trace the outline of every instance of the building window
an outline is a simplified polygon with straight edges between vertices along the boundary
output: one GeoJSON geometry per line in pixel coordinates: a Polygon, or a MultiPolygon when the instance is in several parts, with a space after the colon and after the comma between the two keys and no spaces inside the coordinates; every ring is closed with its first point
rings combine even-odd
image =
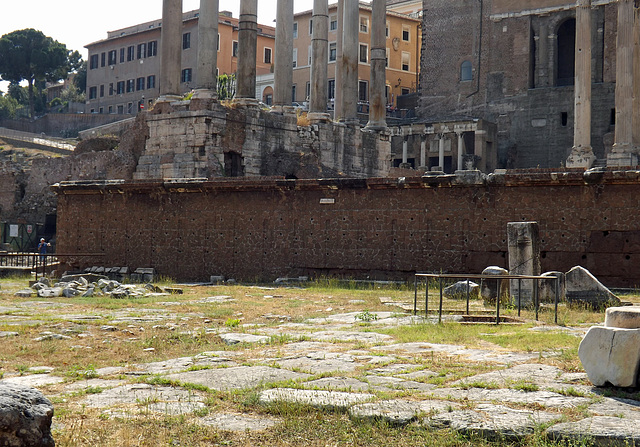
{"type": "Polygon", "coordinates": [[[157,41],[152,41],[148,43],[147,50],[147,57],[153,57],[157,56],[157,51],[158,45],[157,41]]]}
{"type": "Polygon", "coordinates": [[[385,67],[389,68],[390,51],[390,49],[388,48],[386,48],[385,61],[385,67]]]}
{"type": "Polygon", "coordinates": [[[109,96],[113,96],[114,92],[114,85],[115,84],[111,83],[109,85],[109,96]]]}
{"type": "Polygon", "coordinates": [[[402,70],[405,71],[409,71],[410,69],[410,53],[406,52],[402,52],[402,70]]]}
{"type": "Polygon", "coordinates": [[[293,37],[295,40],[298,36],[298,22],[294,22],[293,25],[293,37]]]}
{"type": "Polygon", "coordinates": [[[368,97],[368,83],[369,82],[360,80],[358,84],[358,100],[362,102],[366,102],[368,97]]]}
{"type": "Polygon", "coordinates": [[[332,62],[336,61],[337,57],[337,45],[335,42],[329,44],[329,61],[332,62]]]}
{"type": "Polygon", "coordinates": [[[460,81],[471,81],[473,78],[472,65],[470,61],[463,61],[460,67],[460,81]]]}
{"type": "Polygon", "coordinates": [[[142,43],[137,46],[137,57],[138,59],[142,59],[146,57],[146,43],[142,43]]]}
{"type": "Polygon", "coordinates": [[[113,51],[109,51],[108,56],[108,64],[111,66],[115,65],[117,62],[117,51],[115,50],[111,50],[113,51]]]}
{"type": "Polygon", "coordinates": [[[561,24],[557,32],[557,73],[556,86],[563,86],[574,85],[575,81],[575,71],[576,19],[568,19],[561,24]]]}
{"type": "Polygon", "coordinates": [[[127,104],[127,114],[132,114],[133,110],[133,103],[131,102],[127,104]]]}
{"type": "Polygon", "coordinates": [[[108,108],[108,112],[109,114],[113,114],[113,106],[109,106],[108,108]]]}
{"type": "Polygon", "coordinates": [[[104,85],[100,85],[100,97],[104,97],[105,95],[105,87],[104,85]]]}
{"type": "Polygon", "coordinates": [[[101,107],[99,109],[99,114],[103,114],[104,113],[104,109],[105,108],[101,107]]]}
{"type": "Polygon", "coordinates": [[[134,60],[135,58],[135,46],[129,46],[127,49],[127,61],[129,62],[134,60]]]}
{"type": "Polygon", "coordinates": [[[410,89],[405,87],[404,87],[402,88],[401,89],[401,95],[406,95],[410,94],[410,89]]]}
{"type": "Polygon", "coordinates": [[[308,101],[310,97],[311,89],[311,87],[310,82],[307,82],[305,88],[305,101],[308,101]]]}
{"type": "Polygon", "coordinates": [[[406,25],[403,25],[402,32],[402,40],[406,42],[409,42],[410,40],[410,27],[406,25]]]}
{"type": "Polygon", "coordinates": [[[308,46],[308,65],[310,66],[312,63],[312,45],[308,46]]]}
{"type": "Polygon", "coordinates": [[[117,108],[117,113],[121,115],[124,114],[124,106],[122,105],[118,105],[117,108]]]}
{"type": "Polygon", "coordinates": [[[105,67],[106,65],[106,53],[104,52],[102,53],[101,54],[101,67],[105,67]]]}
{"type": "Polygon", "coordinates": [[[99,66],[99,56],[96,54],[90,56],[90,69],[97,69],[99,66]]]}
{"type": "Polygon", "coordinates": [[[388,21],[387,20],[386,25],[385,33],[387,40],[390,36],[390,22],[388,21]]]}
{"type": "Polygon", "coordinates": [[[97,97],[97,87],[95,86],[93,86],[89,88],[89,98],[90,100],[98,98],[97,97]]]}
{"type": "Polygon", "coordinates": [[[187,69],[183,69],[181,75],[181,82],[184,83],[191,82],[192,80],[192,69],[190,68],[185,68],[187,69]]]}
{"type": "Polygon", "coordinates": [[[293,68],[296,68],[297,66],[297,48],[294,48],[293,51],[293,68]]]}
{"type": "Polygon", "coordinates": [[[147,89],[151,89],[155,88],[155,75],[151,75],[147,77],[147,89]]]}
{"type": "Polygon", "coordinates": [[[327,96],[329,100],[335,99],[335,79],[331,79],[329,80],[328,81],[328,87],[327,96]]]}
{"type": "Polygon", "coordinates": [[[330,21],[330,31],[336,31],[338,26],[337,16],[331,16],[330,21]]]}
{"type": "Polygon", "coordinates": [[[220,50],[220,33],[218,33],[217,36],[217,52],[221,51],[220,50]]]}
{"type": "Polygon", "coordinates": [[[265,47],[264,50],[264,63],[267,64],[271,64],[272,60],[272,49],[270,48],[265,47]]]}
{"type": "Polygon", "coordinates": [[[117,94],[121,95],[125,93],[125,82],[123,81],[118,81],[117,84],[117,94]]]}
{"type": "Polygon", "coordinates": [[[369,21],[368,17],[360,16],[360,32],[363,33],[368,33],[369,25],[369,21]]]}
{"type": "Polygon", "coordinates": [[[362,63],[367,63],[368,61],[368,45],[364,44],[360,44],[359,51],[359,61],[362,63]]]}
{"type": "Polygon", "coordinates": [[[296,89],[296,87],[295,83],[292,87],[292,102],[296,102],[296,98],[297,94],[296,89]]]}
{"type": "Polygon", "coordinates": [[[232,57],[237,57],[238,55],[238,41],[233,41],[232,44],[232,57]]]}
{"type": "Polygon", "coordinates": [[[125,58],[126,50],[124,47],[120,49],[120,63],[124,63],[126,59],[125,58]]]}
{"type": "Polygon", "coordinates": [[[311,18],[309,21],[309,35],[312,35],[313,33],[313,21],[311,18]]]}
{"type": "Polygon", "coordinates": [[[135,80],[133,79],[131,79],[126,81],[126,93],[130,93],[135,91],[135,80]]]}
{"type": "Polygon", "coordinates": [[[189,49],[191,46],[191,33],[189,32],[183,34],[183,49],[189,49]]]}
{"type": "Polygon", "coordinates": [[[138,77],[136,81],[136,89],[137,91],[144,90],[145,88],[145,78],[143,77],[138,77]]]}

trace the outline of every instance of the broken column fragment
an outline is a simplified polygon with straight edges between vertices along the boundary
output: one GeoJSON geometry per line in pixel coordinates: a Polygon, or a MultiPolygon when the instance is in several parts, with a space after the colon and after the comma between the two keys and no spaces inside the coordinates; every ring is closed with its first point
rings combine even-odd
{"type": "MultiPolygon", "coordinates": [[[[539,276],[541,271],[539,233],[538,222],[509,222],[507,225],[509,264],[509,273],[515,275],[539,276]]],[[[528,306],[533,303],[534,291],[534,280],[517,280],[511,280],[511,289],[515,305],[528,306]]]]}

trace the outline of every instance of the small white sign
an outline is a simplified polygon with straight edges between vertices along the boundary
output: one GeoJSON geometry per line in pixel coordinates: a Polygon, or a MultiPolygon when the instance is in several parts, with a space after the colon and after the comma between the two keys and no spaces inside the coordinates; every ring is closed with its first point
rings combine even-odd
{"type": "Polygon", "coordinates": [[[10,227],[9,236],[13,238],[15,238],[19,237],[19,225],[17,225],[11,224],[10,227]]]}
{"type": "Polygon", "coordinates": [[[321,198],[320,200],[320,204],[333,204],[335,203],[335,199],[331,198],[321,198]]]}

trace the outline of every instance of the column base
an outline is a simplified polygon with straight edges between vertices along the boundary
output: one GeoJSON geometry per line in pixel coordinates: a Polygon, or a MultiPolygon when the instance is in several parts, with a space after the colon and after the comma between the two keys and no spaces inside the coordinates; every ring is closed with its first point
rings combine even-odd
{"type": "Polygon", "coordinates": [[[197,89],[193,92],[192,99],[203,100],[217,100],[218,98],[217,92],[215,90],[207,89],[203,89],[205,88],[201,89],[197,89]]]}
{"type": "Polygon", "coordinates": [[[377,122],[369,121],[365,127],[364,130],[372,131],[377,132],[383,132],[387,130],[388,128],[386,122],[387,121],[379,121],[377,122]]]}
{"type": "Polygon", "coordinates": [[[259,102],[257,99],[253,98],[236,98],[233,100],[233,104],[241,107],[254,108],[258,108],[260,107],[259,102]]]}
{"type": "Polygon", "coordinates": [[[162,95],[157,98],[155,102],[156,104],[163,103],[169,103],[177,101],[181,101],[183,98],[182,96],[173,94],[165,94],[167,95],[162,95]]]}
{"type": "Polygon", "coordinates": [[[313,112],[308,112],[307,117],[312,124],[330,122],[331,120],[331,115],[327,113],[313,112]]]}
{"type": "Polygon", "coordinates": [[[404,169],[413,169],[412,165],[409,163],[401,163],[399,166],[399,168],[404,169]]]}
{"type": "Polygon", "coordinates": [[[609,167],[638,166],[638,155],[626,152],[627,153],[611,153],[607,155],[607,159],[606,166],[609,167]]]}
{"type": "Polygon", "coordinates": [[[273,105],[271,108],[270,113],[284,115],[296,115],[296,108],[292,106],[277,105],[273,105]]]}
{"type": "Polygon", "coordinates": [[[566,161],[566,168],[584,168],[588,169],[592,166],[596,159],[591,147],[573,147],[571,153],[566,161]]]}

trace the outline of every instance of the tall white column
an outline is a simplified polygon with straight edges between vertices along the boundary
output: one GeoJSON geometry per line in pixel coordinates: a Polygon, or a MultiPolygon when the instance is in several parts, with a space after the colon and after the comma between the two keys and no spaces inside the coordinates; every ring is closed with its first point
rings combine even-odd
{"type": "Polygon", "coordinates": [[[336,32],[337,36],[336,49],[335,78],[334,112],[334,120],[339,120],[343,119],[343,104],[342,99],[343,83],[343,62],[342,58],[343,52],[343,46],[342,42],[343,36],[344,0],[338,0],[337,7],[337,18],[338,24],[336,32]]]}
{"type": "Polygon", "coordinates": [[[422,137],[421,141],[420,158],[420,167],[426,170],[427,166],[426,161],[426,146],[427,142],[425,137],[422,137]]]}
{"type": "Polygon", "coordinates": [[[240,12],[238,34],[238,63],[236,81],[237,85],[236,96],[240,101],[249,104],[255,102],[256,81],[256,63],[257,41],[257,0],[240,0],[240,12]]]}
{"type": "Polygon", "coordinates": [[[349,124],[355,124],[358,122],[357,113],[358,91],[358,82],[359,22],[359,0],[344,0],[344,5],[342,61],[343,65],[342,93],[342,97],[344,121],[349,124]]]}
{"type": "Polygon", "coordinates": [[[618,166],[633,165],[637,164],[637,157],[633,153],[633,95],[634,91],[633,84],[634,24],[634,0],[618,0],[618,14],[616,62],[616,79],[615,102],[616,109],[615,120],[615,140],[612,152],[608,158],[607,165],[618,166]]]}
{"type": "Polygon", "coordinates": [[[386,0],[372,0],[371,43],[370,75],[369,96],[369,120],[366,127],[373,130],[382,130],[386,128],[386,103],[385,98],[386,76],[386,0]]]}
{"type": "Polygon", "coordinates": [[[159,87],[160,93],[159,102],[172,100],[180,96],[181,57],[182,49],[182,0],[163,0],[162,28],[161,29],[161,60],[160,83],[159,87]]]}
{"type": "Polygon", "coordinates": [[[444,134],[440,134],[439,143],[439,163],[440,169],[444,171],[444,161],[445,143],[444,134]]]}
{"type": "Polygon", "coordinates": [[[213,99],[217,98],[217,58],[218,36],[219,0],[201,0],[198,22],[198,55],[196,81],[197,88],[193,98],[209,98],[213,99]]]}
{"type": "Polygon", "coordinates": [[[290,107],[292,102],[293,68],[293,36],[294,4],[293,0],[278,0],[277,4],[276,19],[276,44],[274,74],[274,111],[283,112],[285,107],[290,107]]]}
{"type": "Polygon", "coordinates": [[[327,107],[327,91],[328,77],[327,73],[328,55],[328,0],[314,0],[312,20],[313,25],[312,46],[311,87],[309,118],[311,122],[328,120],[330,116],[326,113],[327,107]]]}
{"type": "Polygon", "coordinates": [[[640,147],[640,6],[634,6],[634,39],[633,62],[633,127],[633,134],[632,143],[637,152],[640,147]]]}
{"type": "Polygon", "coordinates": [[[457,150],[458,150],[457,155],[457,169],[460,170],[464,170],[464,137],[464,133],[460,130],[457,134],[458,140],[457,138],[458,143],[457,150]]]}
{"type": "Polygon", "coordinates": [[[405,166],[408,162],[408,137],[404,137],[403,141],[402,154],[402,162],[405,166]]]}
{"type": "Polygon", "coordinates": [[[578,0],[576,11],[576,36],[575,59],[574,124],[574,144],[566,163],[567,167],[577,167],[590,168],[596,159],[591,146],[591,93],[592,73],[591,44],[592,32],[591,9],[591,0],[578,0]]]}

